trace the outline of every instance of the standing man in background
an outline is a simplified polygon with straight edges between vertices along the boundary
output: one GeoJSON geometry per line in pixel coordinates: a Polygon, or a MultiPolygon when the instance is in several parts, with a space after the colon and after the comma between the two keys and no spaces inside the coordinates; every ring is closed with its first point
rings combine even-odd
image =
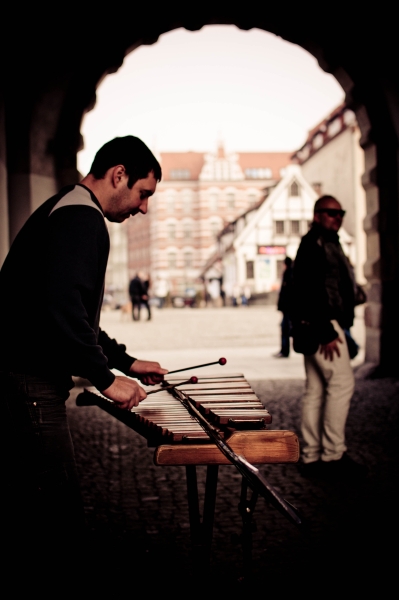
{"type": "Polygon", "coordinates": [[[140,273],[136,273],[135,277],[130,281],[129,288],[129,295],[131,300],[132,308],[132,318],[135,322],[140,320],[141,306],[144,301],[144,298],[146,294],[146,291],[144,283],[140,276],[140,273]]]}
{"type": "Polygon", "coordinates": [[[158,362],[142,360],[128,355],[125,346],[110,338],[99,326],[109,248],[109,237],[105,219],[120,223],[131,216],[147,212],[148,201],[161,178],[161,166],[147,147],[139,138],[128,136],[111,140],[97,152],[89,173],[79,184],[68,186],[42,204],[29,218],[14,241],[0,273],[0,411],[2,494],[1,527],[5,573],[11,577],[14,569],[29,582],[41,577],[42,572],[65,578],[65,565],[72,555],[74,563],[71,568],[74,572],[91,556],[84,556],[85,518],[65,403],[74,384],[72,376],[86,378],[106,397],[125,410],[130,410],[146,398],[146,393],[137,380],[146,385],[160,383],[167,372],[158,362]],[[113,367],[126,375],[114,375],[113,367]]]}
{"type": "Polygon", "coordinates": [[[294,350],[304,354],[306,377],[306,390],[302,399],[301,430],[303,439],[301,468],[303,475],[334,478],[359,476],[364,474],[365,468],[355,462],[348,456],[345,435],[345,427],[354,387],[354,377],[344,331],[352,326],[354,318],[355,288],[351,266],[341,247],[338,234],[345,212],[334,197],[326,195],[319,198],[315,203],[313,223],[309,232],[303,237],[296,256],[294,266],[293,332],[294,350]]]}

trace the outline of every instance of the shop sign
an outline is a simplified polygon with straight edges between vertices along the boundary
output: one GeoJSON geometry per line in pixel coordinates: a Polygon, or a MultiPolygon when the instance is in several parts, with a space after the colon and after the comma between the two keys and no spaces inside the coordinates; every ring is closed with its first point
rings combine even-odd
{"type": "Polygon", "coordinates": [[[265,255],[285,255],[286,253],[286,247],[282,246],[258,246],[258,254],[265,255]]]}

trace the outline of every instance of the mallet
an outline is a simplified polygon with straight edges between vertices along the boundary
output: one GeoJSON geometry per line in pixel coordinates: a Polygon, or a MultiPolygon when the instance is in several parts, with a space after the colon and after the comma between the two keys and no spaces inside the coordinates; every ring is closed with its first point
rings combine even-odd
{"type": "Polygon", "coordinates": [[[176,370],[170,371],[169,371],[168,375],[171,374],[183,371],[200,368],[203,367],[214,365],[216,364],[225,365],[227,362],[226,358],[221,357],[218,361],[194,366],[176,370]]]}

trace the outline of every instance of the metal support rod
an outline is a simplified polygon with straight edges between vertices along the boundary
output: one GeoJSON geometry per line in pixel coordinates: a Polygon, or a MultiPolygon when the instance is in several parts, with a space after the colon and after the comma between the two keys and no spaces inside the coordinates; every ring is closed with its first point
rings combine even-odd
{"type": "Polygon", "coordinates": [[[239,509],[242,519],[243,525],[241,540],[243,555],[244,579],[249,580],[252,574],[252,535],[254,528],[253,516],[258,496],[257,492],[253,491],[250,499],[247,498],[248,490],[248,483],[244,476],[242,479],[239,509]]]}

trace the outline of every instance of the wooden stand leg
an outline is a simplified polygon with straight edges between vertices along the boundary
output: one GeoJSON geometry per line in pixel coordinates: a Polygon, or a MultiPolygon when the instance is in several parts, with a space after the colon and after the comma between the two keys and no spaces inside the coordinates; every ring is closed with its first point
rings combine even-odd
{"type": "Polygon", "coordinates": [[[190,527],[190,531],[193,555],[194,566],[197,563],[200,552],[201,542],[201,524],[199,506],[196,465],[188,465],[186,469],[187,491],[190,527]]]}
{"type": "Polygon", "coordinates": [[[210,566],[211,545],[212,543],[214,518],[215,510],[218,475],[218,465],[209,465],[207,468],[207,473],[205,493],[203,520],[202,526],[203,532],[204,556],[204,560],[206,560],[206,569],[209,570],[210,566]]]}
{"type": "Polygon", "coordinates": [[[190,525],[190,530],[193,554],[193,571],[203,576],[209,573],[215,507],[218,475],[218,465],[208,465],[207,470],[203,516],[202,523],[200,516],[196,465],[188,465],[186,469],[188,501],[190,525]]]}

